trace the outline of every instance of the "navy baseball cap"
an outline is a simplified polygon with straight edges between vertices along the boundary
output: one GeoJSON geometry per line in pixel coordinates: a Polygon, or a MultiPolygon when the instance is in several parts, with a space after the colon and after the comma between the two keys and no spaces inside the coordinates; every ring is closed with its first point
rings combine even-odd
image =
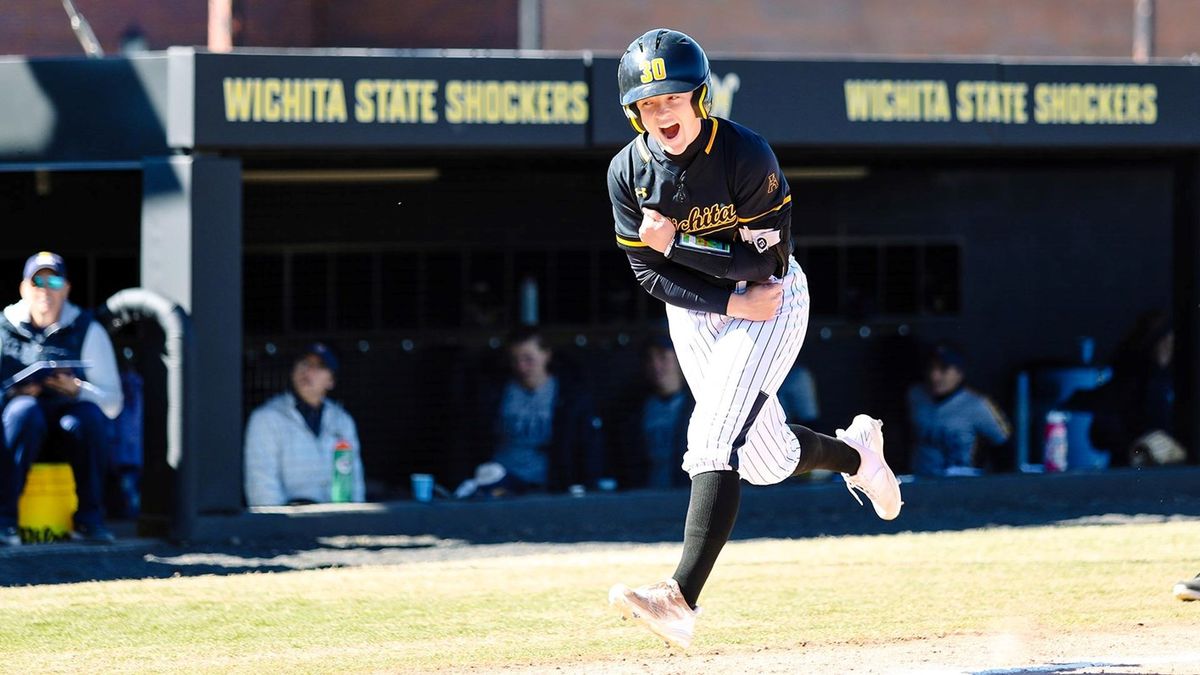
{"type": "Polygon", "coordinates": [[[42,251],[28,258],[24,266],[24,279],[31,279],[38,272],[44,269],[53,271],[57,275],[67,279],[67,272],[65,262],[62,257],[57,254],[46,251],[42,251]]]}
{"type": "Polygon", "coordinates": [[[945,366],[955,367],[964,371],[966,358],[962,350],[953,345],[946,343],[941,343],[934,347],[930,356],[930,362],[935,363],[939,363],[945,366]]]}
{"type": "Polygon", "coordinates": [[[329,346],[321,342],[315,342],[309,345],[296,356],[295,361],[299,361],[310,355],[315,355],[321,360],[325,367],[329,369],[332,373],[336,374],[339,367],[338,359],[329,346]]]}

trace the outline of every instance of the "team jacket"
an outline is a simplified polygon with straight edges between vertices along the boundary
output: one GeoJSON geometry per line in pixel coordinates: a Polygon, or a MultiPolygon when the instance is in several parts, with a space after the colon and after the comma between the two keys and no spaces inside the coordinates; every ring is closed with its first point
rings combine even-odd
{"type": "Polygon", "coordinates": [[[608,171],[608,188],[613,207],[617,245],[625,251],[637,280],[648,293],[665,302],[688,309],[724,314],[730,294],[739,282],[759,282],[784,275],[792,249],[790,229],[791,195],[776,158],[766,141],[754,131],[723,118],[703,119],[699,137],[678,157],[669,156],[644,133],[615,154],[608,171]],[[641,241],[638,234],[643,217],[642,207],[652,208],[672,220],[678,233],[672,246],[664,256],[641,241]]]}
{"type": "Polygon", "coordinates": [[[365,482],[360,445],[355,422],[345,408],[330,399],[325,400],[322,409],[319,436],[313,434],[296,406],[296,399],[290,391],[272,397],[252,412],[246,427],[244,449],[244,482],[246,501],[249,506],[274,506],[296,501],[331,502],[335,445],[348,445],[353,454],[351,502],[362,502],[365,498],[365,482]]]}
{"type": "Polygon", "coordinates": [[[908,410],[915,439],[912,470],[919,475],[944,475],[948,470],[977,466],[978,441],[982,438],[994,447],[1003,444],[1011,437],[1012,430],[1006,417],[988,397],[965,387],[939,401],[933,397],[926,386],[918,383],[911,386],[907,393],[908,410]]]}
{"type": "MultiPolygon", "coordinates": [[[[59,321],[41,331],[34,330],[30,324],[30,307],[27,301],[21,300],[4,308],[0,328],[0,379],[6,380],[24,367],[45,360],[83,360],[90,364],[85,373],[79,374],[81,380],[79,399],[95,403],[111,419],[115,419],[122,411],[123,399],[120,376],[112,343],[105,329],[93,319],[90,313],[69,302],[64,303],[59,321]]],[[[43,392],[43,396],[53,396],[52,392],[43,392]]]]}

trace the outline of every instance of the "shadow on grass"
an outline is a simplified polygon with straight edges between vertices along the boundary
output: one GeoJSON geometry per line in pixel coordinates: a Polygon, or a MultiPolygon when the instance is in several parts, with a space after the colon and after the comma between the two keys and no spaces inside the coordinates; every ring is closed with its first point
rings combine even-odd
{"type": "MultiPolygon", "coordinates": [[[[202,518],[201,529],[211,533],[205,540],[177,546],[161,540],[137,540],[110,547],[42,546],[0,551],[0,586],[65,583],[82,581],[275,572],[521,554],[554,550],[564,544],[580,547],[661,543],[676,544],[681,541],[689,494],[686,490],[590,494],[584,497],[537,496],[482,502],[391,503],[364,505],[359,509],[310,507],[202,518]]],[[[906,506],[897,521],[880,521],[869,506],[858,506],[838,478],[822,483],[790,483],[768,487],[745,487],[733,539],[788,538],[963,530],[994,526],[1095,525],[1159,522],[1176,519],[1200,519],[1200,468],[1113,471],[1093,474],[1009,475],[907,482],[902,488],[906,506]]]]}

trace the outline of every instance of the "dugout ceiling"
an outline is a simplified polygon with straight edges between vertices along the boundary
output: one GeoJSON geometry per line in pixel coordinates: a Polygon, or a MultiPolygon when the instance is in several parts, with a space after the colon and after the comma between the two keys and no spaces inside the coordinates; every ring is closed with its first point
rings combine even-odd
{"type": "MultiPolygon", "coordinates": [[[[632,134],[616,102],[616,58],[574,54],[517,55],[513,53],[334,51],[208,53],[189,48],[174,48],[165,53],[114,59],[2,59],[0,68],[0,162],[139,161],[143,157],[195,150],[240,154],[264,150],[372,151],[577,149],[608,148],[626,143],[632,134]]],[[[1180,63],[1137,65],[1121,62],[1068,63],[747,59],[713,60],[714,113],[759,130],[778,148],[1085,148],[1200,146],[1200,68],[1180,63]]]]}

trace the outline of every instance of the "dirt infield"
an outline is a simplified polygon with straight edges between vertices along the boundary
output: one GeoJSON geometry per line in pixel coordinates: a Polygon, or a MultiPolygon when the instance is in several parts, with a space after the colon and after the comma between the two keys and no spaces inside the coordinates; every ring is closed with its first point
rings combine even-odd
{"type": "MultiPolygon", "coordinates": [[[[557,671],[609,674],[650,673],[689,675],[700,673],[908,673],[1003,675],[1020,673],[1087,674],[1093,673],[1194,675],[1200,672],[1200,646],[1195,639],[1200,628],[1200,603],[1196,603],[1196,623],[1189,626],[1146,626],[1132,623],[1127,633],[1028,635],[1023,630],[999,627],[996,633],[969,635],[933,636],[929,638],[885,643],[853,643],[815,648],[761,649],[747,653],[703,646],[703,637],[688,653],[674,652],[664,646],[663,656],[656,658],[617,659],[600,662],[564,664],[557,671]]],[[[513,674],[554,671],[543,664],[533,667],[503,668],[499,671],[513,674]]]]}

